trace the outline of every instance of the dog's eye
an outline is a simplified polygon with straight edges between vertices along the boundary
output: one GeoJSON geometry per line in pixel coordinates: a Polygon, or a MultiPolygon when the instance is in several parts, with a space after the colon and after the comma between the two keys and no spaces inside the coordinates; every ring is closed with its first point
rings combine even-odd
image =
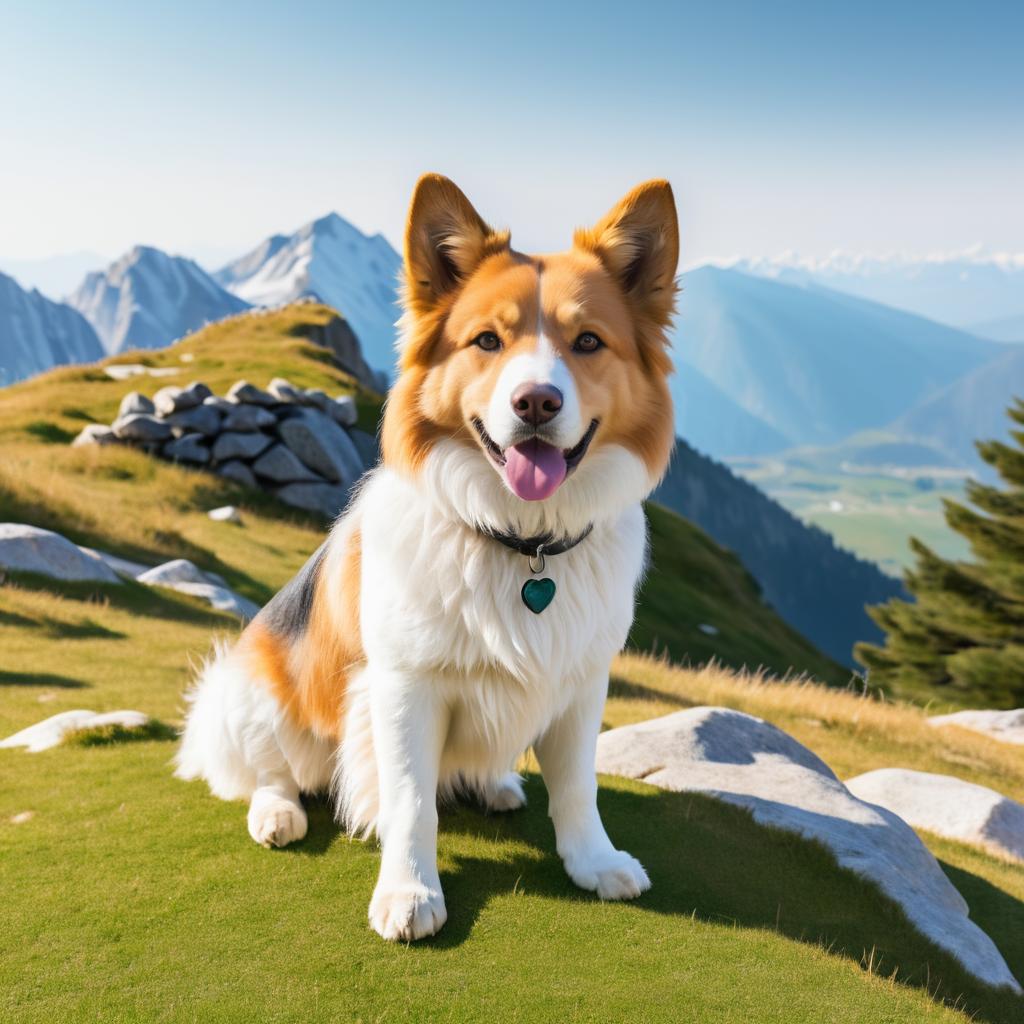
{"type": "Polygon", "coordinates": [[[485,331],[480,334],[473,339],[472,344],[487,352],[492,352],[500,350],[502,345],[500,338],[493,332],[485,331]]]}
{"type": "Polygon", "coordinates": [[[585,332],[577,337],[572,347],[574,352],[587,353],[592,353],[605,346],[603,342],[596,334],[590,332],[585,332]]]}

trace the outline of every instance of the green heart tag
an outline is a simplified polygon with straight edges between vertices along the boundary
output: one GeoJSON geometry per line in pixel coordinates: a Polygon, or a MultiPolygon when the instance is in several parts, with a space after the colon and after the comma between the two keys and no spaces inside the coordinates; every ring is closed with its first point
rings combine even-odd
{"type": "Polygon", "coordinates": [[[547,577],[540,579],[528,579],[523,585],[521,592],[523,602],[533,613],[539,614],[548,607],[555,594],[556,586],[553,580],[547,577]]]}

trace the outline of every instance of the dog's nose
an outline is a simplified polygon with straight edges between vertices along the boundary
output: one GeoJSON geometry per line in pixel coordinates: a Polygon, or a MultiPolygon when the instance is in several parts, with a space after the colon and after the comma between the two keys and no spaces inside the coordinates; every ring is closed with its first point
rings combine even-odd
{"type": "Polygon", "coordinates": [[[563,398],[561,391],[553,385],[532,382],[523,384],[516,388],[511,397],[512,408],[520,419],[534,426],[538,426],[552,420],[562,408],[563,398]]]}

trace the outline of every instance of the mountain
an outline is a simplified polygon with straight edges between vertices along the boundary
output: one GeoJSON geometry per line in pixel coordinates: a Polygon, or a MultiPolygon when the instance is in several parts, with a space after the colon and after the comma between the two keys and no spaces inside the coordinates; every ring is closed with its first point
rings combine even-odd
{"type": "Polygon", "coordinates": [[[401,258],[382,235],[367,236],[334,212],[301,227],[291,235],[272,235],[250,252],[214,274],[217,283],[252,305],[273,306],[311,295],[338,309],[352,326],[362,346],[364,356],[371,367],[390,372],[395,362],[395,323],[399,316],[396,290],[401,258]]]}
{"type": "Polygon", "coordinates": [[[857,255],[839,252],[818,260],[802,259],[792,254],[784,254],[776,258],[738,261],[734,268],[789,283],[804,284],[811,282],[866,299],[905,310],[949,325],[965,325],[1010,317],[1024,317],[1024,254],[985,255],[976,248],[957,253],[931,255],[923,257],[857,255]]]}
{"type": "Polygon", "coordinates": [[[99,339],[91,326],[78,312],[66,305],[49,300],[37,290],[26,291],[11,277],[0,273],[0,387],[58,365],[96,361],[105,355],[99,339]]]}
{"type": "Polygon", "coordinates": [[[1024,342],[1024,313],[993,319],[972,325],[971,331],[979,336],[1002,342],[1024,342]]]}
{"type": "Polygon", "coordinates": [[[1006,439],[1011,424],[1005,413],[1014,397],[1024,397],[1024,349],[1013,345],[993,360],[967,374],[933,396],[918,404],[894,422],[889,428],[892,433],[903,437],[924,440],[936,445],[958,460],[960,465],[980,466],[981,462],[974,447],[973,440],[1006,439]]]}
{"type": "Polygon", "coordinates": [[[92,251],[78,251],[35,260],[12,260],[0,259],[0,271],[12,275],[24,288],[35,288],[52,300],[62,300],[70,293],[86,274],[102,267],[108,263],[108,259],[92,251]]]}
{"type": "Polygon", "coordinates": [[[837,547],[827,532],[805,524],[753,485],[732,474],[730,470],[679,441],[668,474],[653,495],[653,499],[696,524],[722,546],[734,552],[759,583],[765,599],[785,621],[840,664],[853,666],[852,644],[868,637],[881,638],[881,632],[864,611],[865,605],[880,603],[903,592],[899,582],[883,574],[876,566],[837,547]]]}
{"type": "MultiPolygon", "coordinates": [[[[763,452],[790,446],[833,444],[858,431],[884,425],[999,352],[998,344],[916,316],[814,285],[794,286],[732,270],[706,266],[683,274],[673,345],[678,370],[671,383],[677,410],[685,410],[690,399],[688,368],[696,369],[735,404],[774,432],[760,439],[763,452]]],[[[708,411],[707,441],[700,447],[717,457],[740,454],[715,438],[715,410],[708,411]]],[[[727,423],[732,413],[724,408],[720,415],[727,423]]],[[[679,421],[680,430],[686,437],[685,422],[679,421]]]]}
{"type": "Polygon", "coordinates": [[[160,348],[207,323],[248,309],[249,304],[226,291],[193,260],[169,255],[156,248],[137,246],[105,270],[88,274],[68,302],[90,321],[109,353],[141,348],[148,349],[160,348]]]}

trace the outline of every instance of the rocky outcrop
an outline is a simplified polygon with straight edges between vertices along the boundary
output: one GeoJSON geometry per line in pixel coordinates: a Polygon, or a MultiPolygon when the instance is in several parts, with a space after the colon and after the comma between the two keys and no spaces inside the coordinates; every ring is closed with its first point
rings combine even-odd
{"type": "Polygon", "coordinates": [[[1024,862],[1024,806],[992,789],[951,776],[905,769],[887,768],[869,772],[846,781],[847,788],[858,798],[892,811],[913,827],[927,830],[938,835],[979,846],[1006,858],[1024,862]]]}
{"type": "Polygon", "coordinates": [[[894,813],[856,798],[816,755],[787,734],[761,719],[723,707],[697,707],[603,733],[598,740],[597,771],[627,776],[667,790],[701,792],[748,809],[758,823],[790,831],[829,847],[838,864],[868,879],[903,909],[909,920],[932,942],[954,955],[967,970],[987,984],[1021,990],[993,941],[968,917],[968,905],[910,826],[894,813]]]}
{"type": "Polygon", "coordinates": [[[377,462],[377,440],[355,427],[359,412],[351,395],[330,396],[320,389],[302,389],[281,378],[274,378],[265,390],[247,381],[237,381],[224,396],[215,396],[205,384],[196,381],[185,387],[171,385],[160,388],[151,399],[138,391],[128,392],[121,401],[117,418],[110,426],[89,423],[73,441],[76,446],[126,443],[180,464],[208,470],[244,486],[263,488],[286,503],[331,519],[341,511],[356,480],[377,462]]]}
{"type": "Polygon", "coordinates": [[[995,710],[967,710],[928,718],[928,724],[935,727],[956,726],[983,734],[1006,743],[1024,745],[1024,708],[1001,711],[995,710]]]}
{"type": "Polygon", "coordinates": [[[0,742],[0,748],[26,747],[27,752],[39,752],[59,745],[69,734],[83,730],[101,728],[107,726],[118,726],[125,729],[141,729],[150,723],[150,716],[138,711],[124,710],[102,713],[81,709],[62,712],[13,734],[0,742]]]}
{"type": "Polygon", "coordinates": [[[118,575],[101,559],[83,550],[60,534],[22,523],[0,523],[0,568],[42,575],[65,581],[86,581],[116,584],[120,582],[118,575]]]}

